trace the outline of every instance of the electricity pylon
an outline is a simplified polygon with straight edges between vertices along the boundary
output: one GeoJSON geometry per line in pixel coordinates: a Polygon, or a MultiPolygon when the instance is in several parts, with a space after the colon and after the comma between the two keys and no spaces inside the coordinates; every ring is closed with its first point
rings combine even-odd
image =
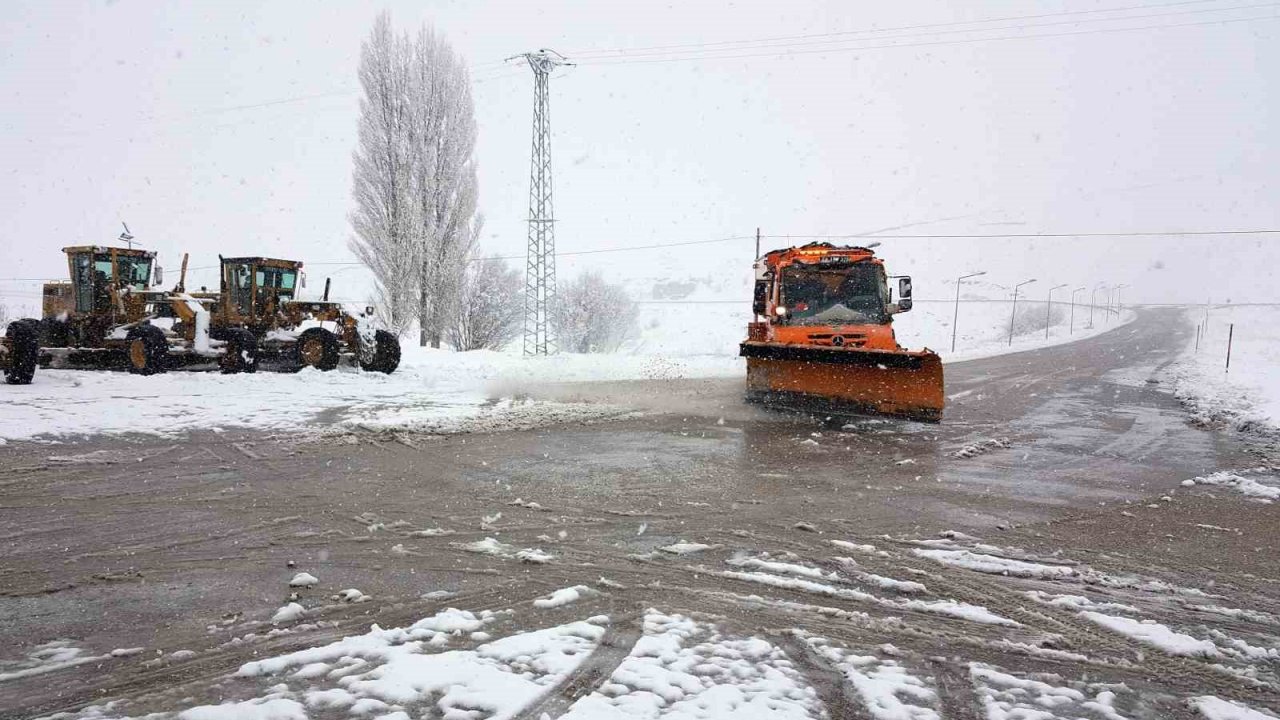
{"type": "Polygon", "coordinates": [[[534,107],[530,180],[523,355],[548,355],[558,352],[549,321],[549,314],[554,306],[556,291],[555,242],[550,144],[549,83],[551,71],[562,65],[573,65],[554,50],[541,49],[508,58],[525,60],[534,73],[534,107]]]}

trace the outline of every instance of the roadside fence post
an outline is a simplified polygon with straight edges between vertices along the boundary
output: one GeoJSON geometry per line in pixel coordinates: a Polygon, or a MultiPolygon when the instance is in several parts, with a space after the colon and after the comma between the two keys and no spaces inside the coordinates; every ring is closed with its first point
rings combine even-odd
{"type": "Polygon", "coordinates": [[[1234,325],[1233,323],[1229,325],[1229,334],[1226,358],[1225,373],[1229,373],[1230,363],[1234,325]]]}
{"type": "Polygon", "coordinates": [[[1197,324],[1196,333],[1195,351],[1197,354],[1199,349],[1201,336],[1202,324],[1197,324]]]}

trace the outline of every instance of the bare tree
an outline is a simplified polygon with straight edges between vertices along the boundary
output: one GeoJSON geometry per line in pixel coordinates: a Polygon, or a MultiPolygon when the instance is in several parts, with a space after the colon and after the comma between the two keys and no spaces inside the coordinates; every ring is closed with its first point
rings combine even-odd
{"type": "Polygon", "coordinates": [[[458,294],[458,306],[447,332],[448,342],[459,351],[485,349],[500,350],[510,343],[521,331],[523,316],[523,280],[519,270],[509,267],[505,261],[495,257],[477,259],[469,264],[458,294]]]}
{"type": "Polygon", "coordinates": [[[579,276],[558,290],[556,305],[552,312],[551,321],[562,348],[572,352],[586,353],[595,352],[612,352],[618,349],[634,330],[638,313],[637,306],[621,286],[606,282],[599,273],[591,272],[579,276]]]}
{"type": "Polygon", "coordinates": [[[358,147],[355,154],[352,250],[375,274],[376,292],[384,321],[401,334],[417,319],[420,330],[420,344],[438,347],[454,307],[466,257],[473,246],[483,221],[476,214],[478,194],[474,154],[476,131],[468,71],[449,45],[431,29],[423,28],[414,39],[393,33],[388,14],[381,14],[362,50],[360,77],[363,93],[358,147]]]}

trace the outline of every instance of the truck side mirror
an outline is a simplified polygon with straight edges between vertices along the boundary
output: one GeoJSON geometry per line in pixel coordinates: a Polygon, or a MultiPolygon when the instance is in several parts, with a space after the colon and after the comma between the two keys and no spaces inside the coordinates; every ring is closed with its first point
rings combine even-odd
{"type": "Polygon", "coordinates": [[[153,285],[159,286],[163,284],[163,269],[160,265],[156,265],[154,269],[154,280],[153,285]]]}
{"type": "Polygon", "coordinates": [[[899,279],[899,285],[898,289],[899,295],[898,306],[899,312],[905,312],[910,310],[912,306],[912,282],[910,277],[903,277],[899,279]]]}
{"type": "Polygon", "coordinates": [[[768,283],[763,281],[757,281],[754,286],[753,311],[754,315],[764,315],[766,312],[768,288],[768,283]]]}

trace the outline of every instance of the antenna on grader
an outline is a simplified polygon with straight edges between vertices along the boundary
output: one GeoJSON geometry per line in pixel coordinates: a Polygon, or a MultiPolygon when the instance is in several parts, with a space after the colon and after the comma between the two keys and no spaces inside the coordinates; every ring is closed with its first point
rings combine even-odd
{"type": "Polygon", "coordinates": [[[132,250],[132,241],[135,236],[131,234],[127,225],[124,221],[122,221],[123,231],[118,237],[119,240],[127,244],[128,249],[132,250]]]}

